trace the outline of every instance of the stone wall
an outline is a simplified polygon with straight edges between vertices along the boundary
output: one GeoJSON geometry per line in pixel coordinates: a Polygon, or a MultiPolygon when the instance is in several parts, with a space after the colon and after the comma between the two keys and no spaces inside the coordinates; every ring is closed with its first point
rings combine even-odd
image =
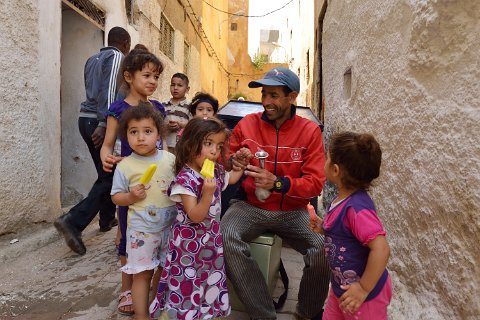
{"type": "Polygon", "coordinates": [[[480,300],[478,296],[480,265],[480,172],[479,168],[480,150],[480,84],[480,2],[467,0],[447,1],[366,0],[362,1],[329,1],[323,26],[323,82],[326,100],[326,123],[338,130],[349,130],[374,133],[383,148],[382,174],[372,192],[380,217],[388,231],[388,237],[392,250],[389,266],[393,279],[394,297],[389,310],[392,319],[480,319],[480,300]]]}

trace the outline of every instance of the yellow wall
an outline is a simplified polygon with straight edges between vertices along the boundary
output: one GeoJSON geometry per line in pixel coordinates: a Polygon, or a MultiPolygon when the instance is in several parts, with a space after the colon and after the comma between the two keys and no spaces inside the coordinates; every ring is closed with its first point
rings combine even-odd
{"type": "MultiPolygon", "coordinates": [[[[240,17],[236,18],[231,16],[229,22],[222,24],[222,30],[228,28],[228,47],[233,55],[234,61],[229,61],[229,73],[230,71],[228,90],[228,98],[231,99],[241,94],[247,101],[260,101],[261,95],[261,90],[247,88],[250,81],[262,78],[265,73],[272,68],[278,66],[283,66],[288,68],[288,64],[265,64],[261,69],[256,69],[253,64],[251,58],[248,53],[248,18],[244,17],[240,17]],[[233,31],[229,28],[232,22],[237,23],[237,30],[233,31]]],[[[248,0],[231,0],[229,6],[229,12],[235,13],[241,10],[247,15],[248,13],[248,0]]]]}
{"type": "Polygon", "coordinates": [[[263,77],[266,72],[275,67],[281,66],[288,68],[288,64],[282,64],[272,63],[266,64],[260,69],[255,69],[251,61],[249,61],[247,65],[243,67],[240,71],[242,73],[233,73],[230,77],[230,94],[229,99],[236,98],[236,96],[241,95],[247,100],[250,101],[259,102],[261,98],[261,90],[258,88],[249,88],[248,83],[253,80],[257,80],[263,77]]]}
{"type": "Polygon", "coordinates": [[[207,0],[211,7],[205,3],[202,6],[202,13],[201,26],[205,33],[201,37],[202,42],[201,51],[201,64],[200,69],[201,87],[202,91],[208,92],[214,96],[219,100],[221,106],[227,102],[228,88],[227,63],[227,37],[219,37],[219,28],[220,22],[227,18],[228,14],[213,9],[212,6],[224,11],[228,11],[228,0],[207,0]]]}

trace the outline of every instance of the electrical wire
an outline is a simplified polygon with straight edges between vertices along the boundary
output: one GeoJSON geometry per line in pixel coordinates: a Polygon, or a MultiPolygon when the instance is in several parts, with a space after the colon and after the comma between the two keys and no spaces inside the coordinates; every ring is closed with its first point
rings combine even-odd
{"type": "Polygon", "coordinates": [[[208,3],[207,1],[203,0],[202,0],[203,2],[215,10],[219,11],[220,12],[235,16],[242,17],[257,18],[264,17],[271,14],[284,8],[288,5],[294,1],[292,0],[291,0],[287,3],[281,7],[269,12],[262,15],[246,15],[233,13],[219,9],[208,3]]]}
{"type": "Polygon", "coordinates": [[[242,73],[233,73],[227,70],[227,69],[221,61],[216,52],[213,46],[209,40],[203,28],[199,22],[199,18],[195,12],[189,0],[185,0],[188,4],[183,8],[189,8],[191,12],[186,11],[188,19],[189,19],[195,32],[200,38],[204,45],[208,53],[217,63],[219,67],[228,77],[233,76],[256,76],[263,75],[263,73],[254,73],[250,74],[242,73]],[[197,23],[193,22],[196,21],[197,23]]]}

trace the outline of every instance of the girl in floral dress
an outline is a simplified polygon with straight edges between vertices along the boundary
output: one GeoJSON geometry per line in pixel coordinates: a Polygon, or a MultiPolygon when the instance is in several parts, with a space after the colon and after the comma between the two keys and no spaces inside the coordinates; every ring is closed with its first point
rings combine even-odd
{"type": "Polygon", "coordinates": [[[175,163],[176,177],[169,191],[170,198],[176,203],[178,215],[171,228],[167,258],[158,287],[157,297],[150,306],[151,316],[157,318],[164,311],[161,317],[171,319],[209,319],[228,316],[230,309],[219,219],[221,208],[221,192],[230,184],[236,183],[240,178],[252,155],[249,150],[245,148],[238,151],[234,157],[242,167],[236,167],[228,173],[221,164],[215,163],[214,178],[206,178],[199,173],[206,158],[214,162],[220,157],[225,155],[224,145],[227,138],[227,128],[219,119],[213,118],[204,119],[199,117],[191,120],[187,125],[176,147],[177,157],[175,163]]]}

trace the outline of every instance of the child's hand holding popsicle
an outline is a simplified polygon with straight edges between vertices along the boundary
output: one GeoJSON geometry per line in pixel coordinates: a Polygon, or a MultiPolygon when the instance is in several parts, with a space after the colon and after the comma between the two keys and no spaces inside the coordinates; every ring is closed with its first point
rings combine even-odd
{"type": "Polygon", "coordinates": [[[205,196],[211,197],[213,194],[216,188],[216,182],[214,178],[214,171],[215,163],[209,159],[205,159],[201,169],[200,174],[204,176],[205,177],[203,186],[202,191],[202,197],[205,196]]]}
{"type": "Polygon", "coordinates": [[[150,165],[142,176],[139,181],[139,184],[135,186],[131,189],[129,193],[132,200],[132,204],[140,201],[146,198],[146,192],[149,188],[148,184],[152,178],[157,168],[157,165],[153,163],[154,164],[150,164],[150,165]]]}

